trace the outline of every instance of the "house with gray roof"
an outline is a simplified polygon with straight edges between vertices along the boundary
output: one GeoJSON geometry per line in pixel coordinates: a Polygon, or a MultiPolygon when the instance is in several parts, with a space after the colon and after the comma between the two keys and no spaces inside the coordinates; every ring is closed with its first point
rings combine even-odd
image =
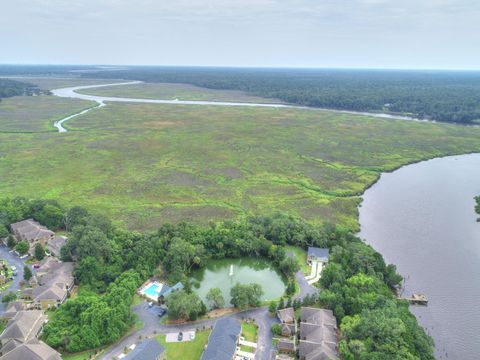
{"type": "Polygon", "coordinates": [[[56,257],[60,257],[61,248],[65,245],[67,238],[64,236],[56,236],[54,237],[49,239],[47,245],[47,249],[50,254],[56,257]]]}
{"type": "Polygon", "coordinates": [[[222,318],[217,321],[210,335],[209,335],[207,347],[202,354],[201,360],[230,360],[234,359],[237,345],[241,330],[241,325],[236,319],[226,317],[228,318],[222,318]]]}
{"type": "Polygon", "coordinates": [[[42,311],[36,310],[30,311],[20,311],[8,322],[7,326],[0,336],[0,340],[3,348],[8,342],[13,341],[19,343],[24,343],[37,337],[42,330],[45,322],[47,318],[42,311]]]}
{"type": "Polygon", "coordinates": [[[6,349],[2,348],[1,353],[0,360],[62,360],[61,355],[56,351],[44,343],[36,339],[32,339],[25,343],[18,345],[11,349],[6,349]]]}
{"type": "Polygon", "coordinates": [[[277,311],[277,316],[280,321],[281,330],[282,336],[288,337],[291,336],[295,335],[297,331],[297,324],[295,316],[295,310],[291,307],[289,308],[281,309],[277,311]]]}
{"type": "Polygon", "coordinates": [[[137,345],[134,350],[127,354],[123,359],[126,360],[166,360],[166,352],[165,348],[161,345],[154,339],[146,339],[137,345]]]}
{"type": "Polygon", "coordinates": [[[55,235],[55,233],[44,226],[37,222],[32,219],[27,219],[10,225],[11,231],[19,241],[25,241],[29,243],[30,247],[30,253],[33,254],[34,248],[37,243],[44,245],[46,245],[49,239],[52,239],[55,235]]]}
{"type": "Polygon", "coordinates": [[[17,301],[13,302],[10,302],[6,308],[5,312],[2,315],[3,318],[9,320],[13,318],[17,313],[17,312],[21,311],[25,309],[25,304],[21,301],[17,301]]]}
{"type": "Polygon", "coordinates": [[[337,350],[335,344],[322,342],[323,343],[318,343],[300,340],[299,345],[299,360],[333,360],[338,359],[338,355],[337,350]]]}
{"type": "Polygon", "coordinates": [[[160,299],[160,297],[164,298],[164,299],[173,292],[184,288],[184,285],[180,282],[171,287],[165,284],[164,283],[158,295],[160,299]]]}
{"type": "Polygon", "coordinates": [[[277,348],[280,353],[295,353],[296,351],[296,347],[295,342],[294,340],[286,339],[280,339],[277,344],[277,348]]]}
{"type": "Polygon", "coordinates": [[[300,318],[302,323],[307,323],[321,325],[329,325],[337,327],[336,319],[331,310],[327,309],[323,309],[308,307],[301,307],[301,313],[300,318]]]}
{"type": "Polygon", "coordinates": [[[18,240],[23,241],[34,242],[42,240],[47,240],[54,237],[55,233],[39,223],[32,219],[27,219],[10,225],[12,232],[17,238],[18,240]]]}
{"type": "Polygon", "coordinates": [[[292,306],[289,308],[281,309],[277,311],[277,316],[279,319],[281,323],[290,324],[291,324],[295,323],[296,319],[295,318],[295,312],[292,306]]]}
{"type": "Polygon", "coordinates": [[[338,341],[337,326],[336,319],[331,310],[306,307],[301,307],[301,315],[299,343],[298,347],[300,360],[321,360],[338,359],[338,351],[337,353],[338,341]]]}
{"type": "Polygon", "coordinates": [[[329,253],[329,249],[326,248],[308,247],[307,260],[307,264],[311,265],[313,261],[324,263],[324,264],[328,262],[329,253]]]}
{"type": "Polygon", "coordinates": [[[57,259],[52,258],[48,258],[37,271],[37,281],[39,286],[33,288],[32,291],[31,298],[33,301],[32,306],[37,309],[46,309],[58,306],[64,302],[67,298],[68,294],[72,289],[74,285],[73,268],[73,263],[69,262],[62,262],[57,259]]]}

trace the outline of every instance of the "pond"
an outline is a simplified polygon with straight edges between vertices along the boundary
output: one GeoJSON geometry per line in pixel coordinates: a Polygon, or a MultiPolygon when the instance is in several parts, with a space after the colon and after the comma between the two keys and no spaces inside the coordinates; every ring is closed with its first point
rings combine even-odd
{"type": "Polygon", "coordinates": [[[477,215],[474,211],[474,196],[480,194],[480,154],[467,155],[441,158],[406,166],[392,173],[384,174],[374,186],[365,192],[360,210],[361,237],[384,255],[386,261],[397,265],[399,273],[406,278],[404,296],[416,292],[425,293],[430,300],[427,307],[411,307],[419,322],[436,341],[436,359],[451,359],[474,360],[479,359],[480,347],[480,312],[478,305],[480,298],[480,224],[476,221],[477,215]]]}
{"type": "Polygon", "coordinates": [[[231,259],[209,260],[204,267],[193,272],[190,277],[193,290],[199,295],[202,300],[206,301],[206,294],[212,288],[220,288],[224,297],[226,306],[231,306],[230,301],[230,289],[238,282],[242,284],[257,283],[261,285],[264,293],[262,301],[270,300],[281,297],[284,293],[286,286],[286,280],[282,274],[274,268],[268,260],[255,258],[242,258],[240,259],[231,259]]]}

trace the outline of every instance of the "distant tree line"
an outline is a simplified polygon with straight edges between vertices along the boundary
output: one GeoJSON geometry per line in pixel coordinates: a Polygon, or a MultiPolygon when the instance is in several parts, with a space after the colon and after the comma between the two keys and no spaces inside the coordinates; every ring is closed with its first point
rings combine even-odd
{"type": "Polygon", "coordinates": [[[0,78],[0,102],[1,98],[5,98],[9,97],[25,95],[30,95],[34,93],[38,93],[40,91],[37,86],[32,84],[13,80],[0,78]]]}
{"type": "Polygon", "coordinates": [[[232,89],[245,91],[249,94],[278,99],[291,103],[306,106],[357,111],[387,112],[411,115],[418,118],[467,124],[480,119],[480,72],[354,70],[290,69],[244,69],[222,68],[138,67],[132,67],[127,69],[116,71],[104,71],[84,74],[89,77],[133,79],[153,82],[186,83],[213,89],[232,89]]]}
{"type": "Polygon", "coordinates": [[[313,69],[266,69],[187,67],[148,67],[144,66],[103,69],[93,66],[60,66],[0,65],[0,75],[77,75],[90,78],[142,80],[148,82],[186,83],[213,89],[230,89],[241,90],[253,95],[279,99],[289,103],[307,106],[358,111],[387,112],[411,115],[419,118],[468,124],[480,119],[480,72],[457,71],[355,70],[313,69]]]}
{"type": "MultiPolygon", "coordinates": [[[[305,299],[303,304],[318,303],[333,310],[339,322],[341,331],[340,351],[344,359],[410,359],[433,360],[433,344],[408,309],[408,303],[396,298],[394,291],[401,281],[394,265],[386,265],[380,254],[346,230],[332,225],[314,226],[294,217],[280,214],[269,216],[255,216],[235,221],[226,221],[206,226],[184,223],[163,225],[158,231],[147,233],[131,232],[114,226],[106,217],[89,213],[85,208],[75,207],[64,211],[63,226],[69,229],[69,238],[62,252],[62,260],[76,260],[75,273],[76,280],[81,286],[81,293],[61,306],[45,327],[44,340],[51,346],[72,352],[89,349],[117,341],[133,324],[131,309],[134,293],[143,280],[151,276],[161,267],[165,275],[173,282],[180,280],[185,282],[185,289],[175,292],[166,299],[174,318],[194,319],[206,312],[205,304],[191,290],[186,277],[191,269],[202,266],[207,259],[248,256],[269,258],[275,265],[287,272],[294,270],[285,254],[284,245],[294,245],[305,249],[309,246],[328,247],[331,251],[329,262],[322,274],[320,295],[305,299]]],[[[45,211],[45,206],[54,204],[49,201],[29,201],[22,199],[5,199],[0,202],[0,217],[3,225],[12,219],[19,220],[19,214],[44,215],[43,220],[58,224],[60,217],[55,211],[45,211]]],[[[259,305],[262,288],[255,284],[245,285],[236,284],[231,290],[232,304],[241,308],[259,305]]],[[[209,292],[208,301],[215,307],[224,302],[216,290],[209,292]]],[[[300,302],[289,300],[285,306],[284,301],[269,307],[300,306],[300,302]]]]}

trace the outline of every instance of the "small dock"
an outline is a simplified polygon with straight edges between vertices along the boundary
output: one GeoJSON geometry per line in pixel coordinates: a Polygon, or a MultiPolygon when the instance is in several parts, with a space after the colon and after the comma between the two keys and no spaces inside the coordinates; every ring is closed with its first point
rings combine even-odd
{"type": "Polygon", "coordinates": [[[410,302],[411,304],[416,305],[427,305],[428,303],[428,299],[426,295],[424,294],[415,293],[410,297],[399,297],[399,299],[406,300],[410,302]]]}

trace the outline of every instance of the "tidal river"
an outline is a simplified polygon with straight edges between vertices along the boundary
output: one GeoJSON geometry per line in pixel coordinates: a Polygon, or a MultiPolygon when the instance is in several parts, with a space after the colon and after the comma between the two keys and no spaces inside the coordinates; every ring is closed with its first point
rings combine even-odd
{"type": "Polygon", "coordinates": [[[474,196],[480,194],[480,153],[436,159],[406,166],[392,173],[384,173],[378,182],[364,194],[360,212],[361,231],[359,235],[384,256],[387,262],[396,264],[399,272],[406,278],[404,296],[414,292],[426,293],[430,301],[427,307],[411,307],[419,322],[435,340],[437,359],[479,360],[480,354],[480,224],[474,211],[474,196]]]}

